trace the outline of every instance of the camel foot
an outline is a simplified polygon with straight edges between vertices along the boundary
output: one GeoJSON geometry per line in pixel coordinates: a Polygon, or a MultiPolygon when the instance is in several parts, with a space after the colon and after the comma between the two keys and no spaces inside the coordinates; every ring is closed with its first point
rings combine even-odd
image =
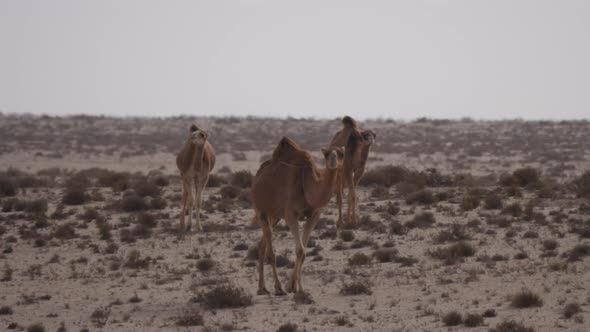
{"type": "Polygon", "coordinates": [[[257,295],[267,295],[271,293],[265,288],[260,288],[259,290],[258,288],[257,295]]]}
{"type": "Polygon", "coordinates": [[[296,293],[296,286],[294,281],[292,281],[288,283],[286,287],[286,291],[289,293],[296,293]]]}
{"type": "Polygon", "coordinates": [[[288,294],[283,289],[283,288],[279,286],[280,287],[275,287],[275,295],[278,296],[284,296],[288,294]]]}

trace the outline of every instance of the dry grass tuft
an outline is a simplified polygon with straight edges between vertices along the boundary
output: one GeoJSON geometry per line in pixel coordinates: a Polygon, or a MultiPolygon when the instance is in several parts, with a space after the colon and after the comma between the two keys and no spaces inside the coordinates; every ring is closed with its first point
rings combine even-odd
{"type": "Polygon", "coordinates": [[[217,286],[210,290],[199,295],[199,300],[212,309],[235,308],[243,307],[252,305],[252,296],[246,292],[243,288],[227,284],[225,285],[217,286]]]}
{"type": "Polygon", "coordinates": [[[371,285],[368,280],[355,280],[348,283],[344,283],[340,291],[340,295],[362,295],[360,294],[370,295],[372,294],[371,285]]]}
{"type": "Polygon", "coordinates": [[[527,289],[525,289],[512,296],[511,302],[511,306],[517,308],[521,308],[540,307],[543,305],[543,301],[538,295],[527,289]]]}

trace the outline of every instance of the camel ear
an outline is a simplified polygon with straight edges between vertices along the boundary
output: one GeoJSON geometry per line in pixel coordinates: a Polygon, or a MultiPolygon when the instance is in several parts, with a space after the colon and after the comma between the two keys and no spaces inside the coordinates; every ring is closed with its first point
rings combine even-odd
{"type": "Polygon", "coordinates": [[[338,147],[337,149],[336,147],[336,151],[339,158],[343,158],[344,156],[344,149],[342,147],[338,147]]]}
{"type": "Polygon", "coordinates": [[[321,151],[325,158],[326,157],[329,155],[330,151],[326,148],[321,148],[321,151]]]}
{"type": "Polygon", "coordinates": [[[189,130],[191,133],[194,132],[198,130],[198,127],[194,124],[192,124],[189,129],[189,130]]]}

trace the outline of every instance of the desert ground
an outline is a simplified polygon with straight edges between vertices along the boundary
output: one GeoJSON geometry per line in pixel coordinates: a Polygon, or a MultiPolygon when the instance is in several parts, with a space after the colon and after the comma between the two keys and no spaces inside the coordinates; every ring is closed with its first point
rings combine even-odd
{"type": "MultiPolygon", "coordinates": [[[[257,295],[257,246],[261,233],[253,218],[249,192],[253,174],[270,155],[282,136],[290,137],[315,156],[323,167],[320,150],[341,127],[340,119],[204,118],[118,118],[83,116],[60,117],[0,114],[0,330],[53,331],[398,331],[588,331],[590,318],[590,121],[492,121],[419,119],[414,121],[373,120],[360,123],[361,127],[378,134],[369,156],[368,169],[357,188],[359,227],[336,228],[337,209],[333,198],[312,235],[303,268],[304,294],[257,295]],[[203,198],[203,232],[178,232],[181,185],[174,159],[194,121],[207,130],[218,160],[203,198]]],[[[284,283],[289,279],[295,258],[293,237],[282,221],[273,233],[279,276],[284,283]]],[[[270,268],[265,267],[267,287],[273,290],[270,268]]]]}

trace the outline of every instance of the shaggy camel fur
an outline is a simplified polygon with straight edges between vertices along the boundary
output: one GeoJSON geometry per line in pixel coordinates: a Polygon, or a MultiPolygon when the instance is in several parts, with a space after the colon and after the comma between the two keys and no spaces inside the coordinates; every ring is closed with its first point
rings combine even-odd
{"type": "Polygon", "coordinates": [[[191,230],[193,203],[192,189],[193,185],[195,190],[196,208],[196,224],[197,230],[202,231],[200,220],[201,198],[203,190],[206,186],[209,176],[215,164],[215,152],[212,146],[207,140],[208,136],[207,132],[192,124],[189,129],[188,137],[183,147],[177,155],[176,159],[176,163],[181,175],[182,183],[182,210],[180,216],[180,228],[183,232],[185,228],[184,218],[188,212],[188,224],[187,231],[191,230]]]}
{"type": "Polygon", "coordinates": [[[263,163],[256,174],[252,187],[252,200],[256,214],[255,217],[262,227],[263,232],[259,246],[259,283],[258,294],[268,294],[264,279],[264,261],[267,256],[270,260],[275,284],[275,293],[280,296],[285,294],[277,275],[275,255],[272,244],[272,229],[281,219],[285,220],[293,235],[296,246],[296,262],[290,282],[287,287],[287,291],[302,292],[301,275],[302,266],[305,256],[305,251],[311,231],[315,228],[322,208],[328,204],[335,189],[337,173],[342,166],[344,152],[342,148],[332,148],[322,149],[326,164],[325,169],[318,169],[314,160],[309,153],[303,150],[294,142],[284,136],[273,152],[272,159],[263,163]],[[299,220],[306,218],[302,235],[299,229],[299,220]]]}
{"type": "Polygon", "coordinates": [[[358,222],[356,214],[356,197],[355,193],[356,187],[365,170],[366,163],[370,149],[376,138],[376,134],[370,130],[361,131],[358,127],[354,119],[346,115],[342,120],[343,128],[335,134],[331,141],[329,146],[334,147],[345,147],[345,153],[342,171],[338,177],[338,182],[336,190],[336,195],[339,215],[338,217],[337,226],[342,226],[342,199],[345,187],[349,187],[348,196],[347,222],[355,226],[358,222]]]}

